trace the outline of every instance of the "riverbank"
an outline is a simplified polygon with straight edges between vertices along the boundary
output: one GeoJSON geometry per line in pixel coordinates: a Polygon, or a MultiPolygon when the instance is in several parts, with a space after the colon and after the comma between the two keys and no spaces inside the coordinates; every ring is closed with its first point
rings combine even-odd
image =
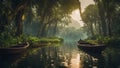
{"type": "Polygon", "coordinates": [[[28,42],[30,45],[30,47],[36,47],[40,46],[49,45],[55,43],[59,43],[63,42],[63,39],[62,38],[54,37],[47,37],[39,38],[34,36],[30,36],[22,35],[18,37],[10,37],[4,38],[2,39],[1,37],[0,42],[1,43],[0,48],[6,48],[19,44],[26,42],[28,42]]]}
{"type": "Polygon", "coordinates": [[[46,37],[42,38],[34,37],[30,36],[28,39],[29,43],[30,43],[31,47],[36,47],[45,46],[53,44],[58,44],[63,42],[63,39],[61,38],[56,37],[52,37],[44,38],[46,37]]]}
{"type": "Polygon", "coordinates": [[[86,41],[90,43],[97,44],[103,44],[110,47],[114,47],[117,48],[115,47],[120,48],[120,42],[119,44],[120,40],[120,37],[98,37],[94,39],[89,38],[84,41],[86,41]]]}

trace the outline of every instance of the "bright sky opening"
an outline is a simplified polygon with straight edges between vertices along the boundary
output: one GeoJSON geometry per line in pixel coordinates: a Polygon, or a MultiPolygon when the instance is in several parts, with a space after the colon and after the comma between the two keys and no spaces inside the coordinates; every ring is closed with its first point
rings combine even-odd
{"type": "MultiPolygon", "coordinates": [[[[77,10],[74,10],[70,16],[80,24],[80,27],[84,26],[84,24],[80,16],[79,9],[75,9],[77,10]]],[[[94,1],[92,0],[78,0],[81,2],[81,6],[82,12],[84,11],[86,7],[90,4],[94,4],[94,1]]]]}
{"type": "Polygon", "coordinates": [[[81,19],[79,11],[79,9],[78,9],[74,11],[73,11],[71,15],[70,16],[80,24],[80,27],[84,26],[84,24],[81,19]]]}

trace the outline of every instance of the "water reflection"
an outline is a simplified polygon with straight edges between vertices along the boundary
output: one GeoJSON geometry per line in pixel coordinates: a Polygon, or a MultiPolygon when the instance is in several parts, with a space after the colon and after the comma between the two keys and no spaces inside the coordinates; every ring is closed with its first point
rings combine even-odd
{"type": "Polygon", "coordinates": [[[71,62],[70,68],[80,68],[80,63],[79,65],[80,61],[80,54],[75,54],[77,55],[73,55],[70,62],[71,62]]]}
{"type": "Polygon", "coordinates": [[[104,56],[100,54],[92,54],[84,52],[80,52],[80,62],[81,60],[80,66],[81,64],[80,68],[106,68],[103,66],[105,66],[104,62],[105,62],[104,56]]]}
{"type": "Polygon", "coordinates": [[[120,56],[120,49],[118,48],[107,48],[105,51],[105,55],[104,55],[106,59],[106,63],[107,61],[106,66],[108,68],[120,68],[120,58],[119,60],[120,56]]]}
{"type": "Polygon", "coordinates": [[[99,55],[86,53],[82,51],[81,51],[77,48],[76,44],[72,43],[73,44],[68,43],[70,44],[65,44],[61,46],[49,46],[37,48],[29,49],[24,53],[16,56],[12,56],[10,55],[6,57],[0,56],[0,68],[120,68],[119,58],[120,54],[120,50],[118,49],[113,49],[109,48],[104,51],[104,54],[100,55],[101,54],[97,54],[99,55]]]}

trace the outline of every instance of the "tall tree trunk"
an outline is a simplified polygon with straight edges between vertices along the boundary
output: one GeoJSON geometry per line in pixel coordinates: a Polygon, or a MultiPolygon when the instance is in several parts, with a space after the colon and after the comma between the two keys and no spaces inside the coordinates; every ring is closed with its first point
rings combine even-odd
{"type": "Polygon", "coordinates": [[[16,29],[16,36],[20,36],[23,32],[23,27],[22,20],[23,10],[22,10],[18,12],[15,19],[16,29]]]}
{"type": "Polygon", "coordinates": [[[53,29],[53,36],[55,36],[57,32],[57,21],[55,21],[53,29]]]}
{"type": "Polygon", "coordinates": [[[112,36],[112,32],[111,25],[112,20],[110,16],[108,18],[108,35],[111,36],[112,36]]]}
{"type": "Polygon", "coordinates": [[[102,27],[100,26],[102,26],[100,21],[98,24],[98,27],[99,35],[102,36],[102,27]]]}
{"type": "Polygon", "coordinates": [[[94,24],[94,29],[95,35],[98,35],[99,31],[98,29],[98,25],[96,21],[94,24]]]}
{"type": "Polygon", "coordinates": [[[51,27],[50,29],[51,25],[51,23],[49,23],[47,27],[47,31],[46,32],[48,38],[50,35],[51,29],[50,31],[51,27]]]}
{"type": "Polygon", "coordinates": [[[41,33],[40,36],[42,37],[46,37],[46,25],[48,24],[44,24],[41,29],[41,33]]]}
{"type": "Polygon", "coordinates": [[[105,36],[107,35],[107,29],[106,16],[105,18],[106,14],[105,16],[105,10],[102,3],[98,0],[97,5],[98,5],[99,13],[101,21],[101,25],[102,29],[101,27],[102,31],[102,35],[105,36]]]}
{"type": "Polygon", "coordinates": [[[90,29],[89,30],[91,31],[91,35],[94,36],[95,35],[94,32],[93,27],[93,23],[90,23],[90,29]]]}

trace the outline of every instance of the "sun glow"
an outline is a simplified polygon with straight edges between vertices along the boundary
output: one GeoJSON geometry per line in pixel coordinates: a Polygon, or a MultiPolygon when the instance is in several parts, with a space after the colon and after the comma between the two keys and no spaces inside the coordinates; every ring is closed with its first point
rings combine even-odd
{"type": "Polygon", "coordinates": [[[71,61],[71,68],[80,68],[80,54],[77,54],[76,57],[72,58],[71,61]]]}
{"type": "MultiPolygon", "coordinates": [[[[70,16],[80,24],[80,27],[84,26],[84,24],[80,16],[80,14],[79,9],[75,9],[77,10],[74,10],[70,16]]],[[[91,4],[95,4],[93,0],[79,0],[81,3],[81,9],[83,13],[84,11],[87,6],[91,4]]]]}
{"type": "Polygon", "coordinates": [[[69,16],[73,17],[71,18],[77,21],[80,25],[80,27],[84,26],[84,24],[81,19],[79,11],[79,9],[78,9],[74,11],[73,11],[71,15],[69,16]]]}

